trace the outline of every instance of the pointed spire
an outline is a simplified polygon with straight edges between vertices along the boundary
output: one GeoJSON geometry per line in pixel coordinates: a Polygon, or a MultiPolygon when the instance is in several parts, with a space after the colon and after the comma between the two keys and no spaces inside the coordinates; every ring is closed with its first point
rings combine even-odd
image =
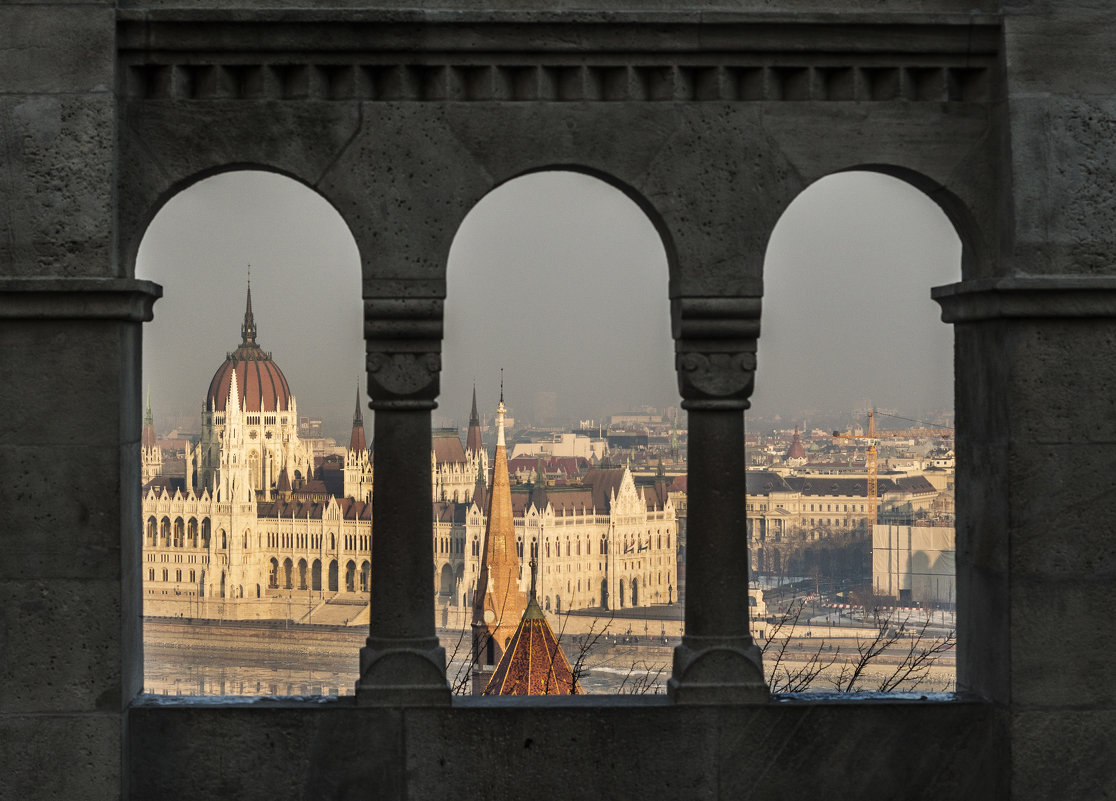
{"type": "Polygon", "coordinates": [[[360,401],[359,380],[358,382],[356,396],[356,406],[354,414],[353,424],[349,446],[349,451],[358,455],[367,450],[366,440],[362,414],[360,406],[360,401]]]}
{"type": "Polygon", "coordinates": [[[506,408],[504,403],[503,380],[503,370],[501,367],[500,392],[500,397],[497,409],[497,448],[506,447],[504,427],[504,419],[506,412],[506,408]]]}
{"type": "Polygon", "coordinates": [[[249,270],[247,292],[246,308],[242,330],[242,338],[241,347],[252,346],[256,345],[256,328],[252,308],[250,281],[250,265],[249,270]]]}
{"type": "Polygon", "coordinates": [[[353,423],[354,427],[358,425],[363,426],[363,419],[360,401],[359,378],[357,384],[354,417],[353,423]]]}
{"type": "Polygon", "coordinates": [[[231,411],[240,412],[240,403],[238,383],[235,368],[230,371],[230,379],[229,392],[226,404],[226,411],[231,411]]]}
{"type": "Polygon", "coordinates": [[[141,435],[141,447],[147,451],[151,451],[155,448],[157,443],[154,429],[149,387],[147,396],[146,409],[144,417],[141,435]]]}
{"type": "Polygon", "coordinates": [[[466,442],[466,451],[479,454],[482,450],[483,446],[480,422],[477,406],[475,382],[473,388],[471,412],[466,442]]]}
{"type": "Polygon", "coordinates": [[[523,592],[517,588],[520,571],[503,427],[504,406],[502,400],[497,410],[498,436],[491,489],[488,494],[487,518],[478,576],[477,590],[474,600],[473,631],[474,658],[478,664],[485,664],[485,653],[488,643],[492,641],[494,657],[502,653],[514,632],[527,602],[523,592]]]}

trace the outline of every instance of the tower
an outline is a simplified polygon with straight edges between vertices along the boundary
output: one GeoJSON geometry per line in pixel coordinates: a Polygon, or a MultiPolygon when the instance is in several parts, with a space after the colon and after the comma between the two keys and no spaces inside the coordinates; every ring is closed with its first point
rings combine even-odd
{"type": "Polygon", "coordinates": [[[161,450],[158,446],[154,429],[149,388],[147,398],[141,438],[141,483],[145,484],[162,474],[162,457],[161,450]]]}
{"type": "Polygon", "coordinates": [[[482,428],[478,412],[475,384],[473,388],[471,409],[466,441],[466,457],[470,474],[487,476],[489,467],[488,460],[488,455],[483,445],[482,428]]]}
{"type": "Polygon", "coordinates": [[[497,412],[497,441],[492,482],[488,498],[487,521],[481,553],[481,560],[474,600],[472,629],[473,635],[474,692],[479,694],[487,683],[487,673],[497,664],[510,643],[527,603],[525,595],[519,588],[519,556],[517,552],[504,429],[505,408],[502,388],[497,412]]]}
{"type": "Polygon", "coordinates": [[[372,489],[372,467],[367,446],[360,400],[360,394],[358,386],[350,442],[348,446],[343,474],[344,481],[343,492],[344,496],[371,503],[372,489]]]}

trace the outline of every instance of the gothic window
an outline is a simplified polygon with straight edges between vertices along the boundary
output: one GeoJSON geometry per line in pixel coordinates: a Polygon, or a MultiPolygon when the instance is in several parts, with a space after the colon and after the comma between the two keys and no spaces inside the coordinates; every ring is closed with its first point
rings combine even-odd
{"type": "Polygon", "coordinates": [[[320,559],[315,559],[312,564],[311,573],[311,589],[315,591],[321,591],[322,587],[322,565],[320,559]]]}
{"type": "Polygon", "coordinates": [[[300,559],[298,564],[299,578],[299,589],[304,590],[308,589],[308,578],[307,573],[308,567],[305,559],[300,559]]]}
{"type": "Polygon", "coordinates": [[[345,572],[345,581],[346,591],[351,592],[355,592],[355,579],[356,567],[355,563],[351,560],[347,562],[345,572]]]}
{"type": "Polygon", "coordinates": [[[367,593],[370,588],[370,563],[367,561],[363,561],[360,568],[360,586],[361,592],[367,593]]]}
{"type": "Polygon", "coordinates": [[[284,583],[283,585],[285,589],[293,589],[293,563],[290,558],[286,558],[283,563],[283,571],[284,583]]]}

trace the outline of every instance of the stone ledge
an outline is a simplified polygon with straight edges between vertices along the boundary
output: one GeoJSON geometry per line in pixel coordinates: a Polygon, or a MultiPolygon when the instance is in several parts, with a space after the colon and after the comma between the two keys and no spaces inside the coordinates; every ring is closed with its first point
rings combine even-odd
{"type": "Polygon", "coordinates": [[[1059,276],[1045,277],[1013,277],[971,280],[933,288],[930,296],[942,306],[942,322],[960,323],[1007,319],[1046,318],[1116,318],[1116,277],[1059,276]]]}
{"type": "Polygon", "coordinates": [[[162,287],[154,282],[136,279],[35,277],[31,278],[0,278],[0,319],[15,320],[99,319],[144,322],[153,320],[153,304],[162,294],[162,287]]]}

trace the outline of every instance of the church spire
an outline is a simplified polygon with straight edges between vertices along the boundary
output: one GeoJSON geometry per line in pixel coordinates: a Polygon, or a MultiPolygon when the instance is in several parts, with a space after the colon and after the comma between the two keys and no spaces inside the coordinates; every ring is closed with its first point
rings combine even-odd
{"type": "Polygon", "coordinates": [[[247,292],[246,309],[244,319],[242,326],[242,338],[241,347],[252,346],[256,345],[256,328],[252,308],[252,304],[250,282],[250,267],[249,269],[247,292]]]}
{"type": "Polygon", "coordinates": [[[359,381],[356,393],[356,401],[351,436],[349,446],[350,451],[358,454],[364,452],[367,448],[366,440],[360,401],[359,381]]]}
{"type": "Polygon", "coordinates": [[[475,384],[474,383],[472,398],[472,404],[466,442],[466,452],[479,453],[483,448],[481,428],[477,405],[475,384]]]}
{"type": "MultiPolygon", "coordinates": [[[[526,594],[519,590],[519,563],[503,427],[505,408],[502,399],[497,410],[498,436],[491,489],[488,497],[487,520],[473,610],[473,655],[476,666],[495,665],[509,643],[527,603],[526,594]]],[[[483,676],[474,675],[475,689],[481,689],[483,676]]]]}
{"type": "Polygon", "coordinates": [[[156,445],[156,439],[154,429],[150,395],[150,387],[147,394],[146,409],[144,416],[141,440],[141,446],[148,450],[153,449],[156,445]]]}

